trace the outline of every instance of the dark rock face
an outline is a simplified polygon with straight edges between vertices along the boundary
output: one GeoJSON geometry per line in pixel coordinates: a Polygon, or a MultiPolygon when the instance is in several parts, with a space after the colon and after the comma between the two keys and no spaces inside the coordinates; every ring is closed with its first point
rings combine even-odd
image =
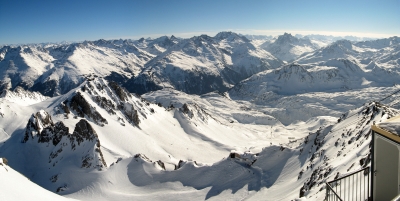
{"type": "Polygon", "coordinates": [[[54,125],[52,120],[49,114],[46,112],[42,110],[42,111],[35,113],[37,114],[32,114],[32,115],[28,122],[24,137],[22,142],[25,142],[29,140],[29,138],[34,138],[37,134],[39,138],[38,141],[41,142],[49,142],[51,137],[50,135],[54,130],[54,125]]]}
{"type": "Polygon", "coordinates": [[[158,165],[164,170],[166,170],[164,162],[163,162],[160,160],[159,160],[154,163],[158,165]]]}
{"type": "Polygon", "coordinates": [[[111,72],[111,74],[103,78],[105,79],[111,82],[111,81],[117,83],[118,85],[122,85],[122,84],[126,83],[129,78],[127,77],[122,74],[120,74],[116,72],[111,72]]]}
{"type": "Polygon", "coordinates": [[[175,170],[179,169],[180,168],[185,164],[186,164],[186,161],[180,160],[179,159],[178,165],[175,166],[175,170]]]}
{"type": "Polygon", "coordinates": [[[54,96],[58,95],[57,90],[57,85],[58,85],[57,81],[53,80],[49,80],[49,81],[43,83],[39,82],[33,85],[31,88],[32,91],[37,91],[41,93],[46,96],[54,96]]]}
{"type": "Polygon", "coordinates": [[[70,111],[67,105],[68,101],[64,101],[64,102],[60,104],[61,107],[66,114],[69,114],[70,112],[70,111]]]}
{"type": "Polygon", "coordinates": [[[141,74],[140,76],[133,78],[130,79],[125,83],[123,85],[129,92],[134,93],[141,95],[148,92],[152,91],[156,91],[162,89],[162,87],[157,85],[151,78],[144,74],[141,74]]]}
{"type": "MultiPolygon", "coordinates": [[[[174,78],[169,80],[170,84],[176,89],[191,94],[202,94],[214,91],[216,90],[221,91],[225,91],[229,89],[224,83],[224,79],[220,76],[211,74],[197,72],[187,71],[182,71],[178,68],[179,73],[174,78]]],[[[153,91],[159,90],[163,88],[163,84],[158,82],[156,78],[152,75],[140,74],[139,76],[133,79],[129,80],[124,85],[130,93],[135,93],[141,95],[148,92],[153,91]]],[[[231,83],[235,83],[244,78],[241,74],[231,69],[225,68],[222,72],[223,76],[231,83]]]]}
{"type": "Polygon", "coordinates": [[[92,127],[86,120],[82,119],[76,124],[76,125],[75,129],[72,135],[72,137],[74,137],[78,143],[78,145],[85,140],[92,141],[95,139],[97,139],[97,135],[93,128],[92,127]]]}
{"type": "Polygon", "coordinates": [[[95,96],[94,98],[93,96],[93,100],[99,105],[106,110],[109,114],[114,114],[112,115],[116,114],[114,110],[116,109],[116,107],[112,102],[112,101],[104,97],[99,96],[95,96]]]}
{"type": "Polygon", "coordinates": [[[202,94],[210,92],[217,90],[220,91],[224,91],[228,90],[228,87],[224,85],[222,77],[215,75],[202,73],[198,74],[193,72],[188,72],[187,76],[184,79],[184,83],[187,83],[181,87],[179,82],[172,83],[176,86],[176,90],[180,90],[191,94],[202,94]]]}
{"type": "MultiPolygon", "coordinates": [[[[107,120],[102,117],[95,107],[89,104],[89,98],[102,108],[106,110],[109,115],[117,115],[118,110],[126,117],[124,118],[117,116],[123,126],[127,120],[131,124],[138,127],[141,121],[140,118],[142,117],[146,118],[146,112],[150,103],[136,94],[131,94],[123,87],[122,87],[115,82],[109,82],[100,78],[96,78],[88,81],[85,85],[81,87],[82,92],[77,92],[68,102],[68,100],[64,103],[67,107],[64,111],[68,111],[68,106],[72,111],[76,111],[78,117],[89,117],[97,124],[101,126],[107,124],[107,120]]],[[[149,112],[154,113],[154,109],[149,108],[149,112]]],[[[65,107],[61,104],[60,109],[65,107]]]]}
{"type": "MultiPolygon", "coordinates": [[[[75,157],[82,163],[81,167],[88,168],[96,168],[100,170],[107,166],[100,148],[100,142],[97,133],[89,123],[86,120],[82,119],[76,124],[73,134],[69,134],[69,128],[65,126],[63,122],[59,122],[53,123],[49,114],[42,110],[32,116],[28,122],[23,140],[24,144],[30,142],[31,145],[38,146],[43,143],[47,143],[46,148],[49,152],[48,158],[50,163],[54,166],[63,161],[65,150],[71,149],[71,151],[79,151],[76,153],[86,153],[85,155],[75,157]],[[35,140],[37,137],[37,145],[35,140]]],[[[45,153],[45,150],[41,150],[41,154],[45,153]]]]}
{"type": "Polygon", "coordinates": [[[135,160],[140,159],[144,160],[142,161],[152,162],[152,160],[150,160],[146,155],[139,153],[134,156],[135,160]]]}
{"type": "Polygon", "coordinates": [[[190,111],[187,104],[185,104],[187,103],[183,104],[182,108],[182,112],[188,114],[190,111]]]}
{"type": "Polygon", "coordinates": [[[126,117],[131,121],[134,125],[139,126],[140,121],[138,112],[134,107],[133,105],[129,103],[126,103],[121,106],[123,108],[121,108],[126,117]]]}
{"type": "Polygon", "coordinates": [[[130,94],[128,93],[121,87],[116,83],[111,81],[112,82],[109,82],[110,89],[111,87],[115,92],[121,101],[125,101],[127,100],[127,96],[130,94]]]}
{"type": "Polygon", "coordinates": [[[68,136],[69,130],[69,128],[65,126],[63,122],[58,122],[54,124],[50,116],[47,112],[41,111],[31,116],[30,120],[29,120],[26,128],[24,137],[23,142],[26,143],[30,138],[33,139],[37,137],[39,143],[47,143],[51,141],[54,146],[55,146],[60,142],[62,137],[64,136],[68,136]]]}
{"type": "Polygon", "coordinates": [[[85,116],[83,115],[87,115],[89,118],[93,119],[94,122],[100,125],[103,125],[108,123],[106,119],[101,116],[85,99],[81,94],[82,93],[77,92],[72,98],[70,101],[70,108],[77,112],[77,115],[83,118],[85,116]]]}
{"type": "Polygon", "coordinates": [[[94,151],[98,153],[99,155],[98,159],[99,161],[97,164],[94,160],[95,155],[89,154],[85,155],[83,158],[81,167],[89,168],[93,166],[97,167],[99,169],[100,169],[105,166],[106,167],[107,166],[100,148],[100,142],[98,138],[98,136],[96,132],[93,128],[86,120],[82,119],[76,124],[73,134],[69,137],[72,145],[74,140],[78,143],[78,147],[83,141],[95,142],[96,144],[94,151]],[[95,163],[95,165],[92,165],[92,163],[95,163]]]}

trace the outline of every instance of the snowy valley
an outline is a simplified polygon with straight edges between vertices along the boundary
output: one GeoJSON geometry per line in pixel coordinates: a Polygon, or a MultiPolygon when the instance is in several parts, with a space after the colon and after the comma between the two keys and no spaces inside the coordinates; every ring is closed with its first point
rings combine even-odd
{"type": "Polygon", "coordinates": [[[323,200],[325,196],[325,182],[355,170],[368,166],[370,162],[371,125],[400,114],[397,98],[400,76],[400,37],[394,37],[364,41],[353,41],[338,38],[334,40],[313,36],[293,36],[287,33],[277,37],[246,36],[231,32],[221,32],[214,37],[202,35],[186,39],[166,36],[154,39],[124,40],[102,40],[65,44],[6,46],[0,48],[0,176],[5,194],[0,194],[0,200],[19,200],[29,198],[32,193],[40,200],[323,200]]]}

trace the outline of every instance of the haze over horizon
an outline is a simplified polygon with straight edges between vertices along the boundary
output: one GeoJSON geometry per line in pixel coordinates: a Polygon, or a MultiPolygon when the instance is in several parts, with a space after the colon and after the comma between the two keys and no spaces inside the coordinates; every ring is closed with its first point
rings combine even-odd
{"type": "Polygon", "coordinates": [[[157,37],[165,35],[173,35],[186,38],[202,34],[214,35],[221,31],[232,31],[243,34],[266,35],[279,35],[285,32],[294,34],[315,34],[339,36],[351,36],[379,38],[400,35],[400,1],[393,0],[385,1],[372,0],[368,1],[305,1],[286,0],[277,2],[256,0],[248,2],[240,1],[184,1],[180,0],[172,1],[160,1],[156,0],[144,1],[132,1],[124,0],[113,2],[104,0],[96,1],[29,1],[10,1],[0,0],[0,18],[3,28],[0,34],[0,44],[15,44],[108,39],[138,39],[142,37],[157,37]]]}

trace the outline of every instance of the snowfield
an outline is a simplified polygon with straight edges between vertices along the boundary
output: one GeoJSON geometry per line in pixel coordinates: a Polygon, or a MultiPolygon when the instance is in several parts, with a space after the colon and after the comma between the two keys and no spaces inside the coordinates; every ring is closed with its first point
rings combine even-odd
{"type": "Polygon", "coordinates": [[[330,40],[315,36],[300,38],[287,34],[278,37],[244,36],[230,32],[222,32],[213,37],[202,35],[187,39],[166,36],[155,39],[86,41],[82,43],[36,46],[4,47],[0,50],[0,70],[2,91],[0,97],[0,178],[0,200],[244,200],[323,200],[325,196],[325,182],[370,165],[371,124],[378,123],[384,125],[386,120],[399,114],[398,92],[400,40],[396,37],[368,41],[330,40]]]}
{"type": "Polygon", "coordinates": [[[2,193],[0,193],[0,199],[9,201],[28,200],[35,200],[52,201],[56,200],[67,201],[72,201],[76,199],[69,199],[44,189],[38,185],[32,182],[27,178],[7,165],[4,158],[0,158],[0,188],[2,189],[2,193]]]}

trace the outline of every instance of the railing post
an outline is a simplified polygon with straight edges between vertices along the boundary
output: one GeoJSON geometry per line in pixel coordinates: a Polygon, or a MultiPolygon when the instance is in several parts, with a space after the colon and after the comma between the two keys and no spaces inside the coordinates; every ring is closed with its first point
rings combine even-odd
{"type": "Polygon", "coordinates": [[[371,156],[371,168],[369,172],[370,175],[371,173],[371,180],[370,193],[369,201],[373,201],[374,197],[373,187],[374,185],[374,178],[375,164],[374,166],[375,160],[375,135],[376,137],[375,130],[374,132],[371,128],[372,133],[372,137],[371,141],[372,145],[371,156]]]}
{"type": "Polygon", "coordinates": [[[369,186],[370,178],[370,166],[365,168],[361,169],[329,182],[326,182],[326,193],[325,200],[346,200],[357,201],[359,200],[363,201],[371,199],[369,194],[370,190],[369,186]]]}

